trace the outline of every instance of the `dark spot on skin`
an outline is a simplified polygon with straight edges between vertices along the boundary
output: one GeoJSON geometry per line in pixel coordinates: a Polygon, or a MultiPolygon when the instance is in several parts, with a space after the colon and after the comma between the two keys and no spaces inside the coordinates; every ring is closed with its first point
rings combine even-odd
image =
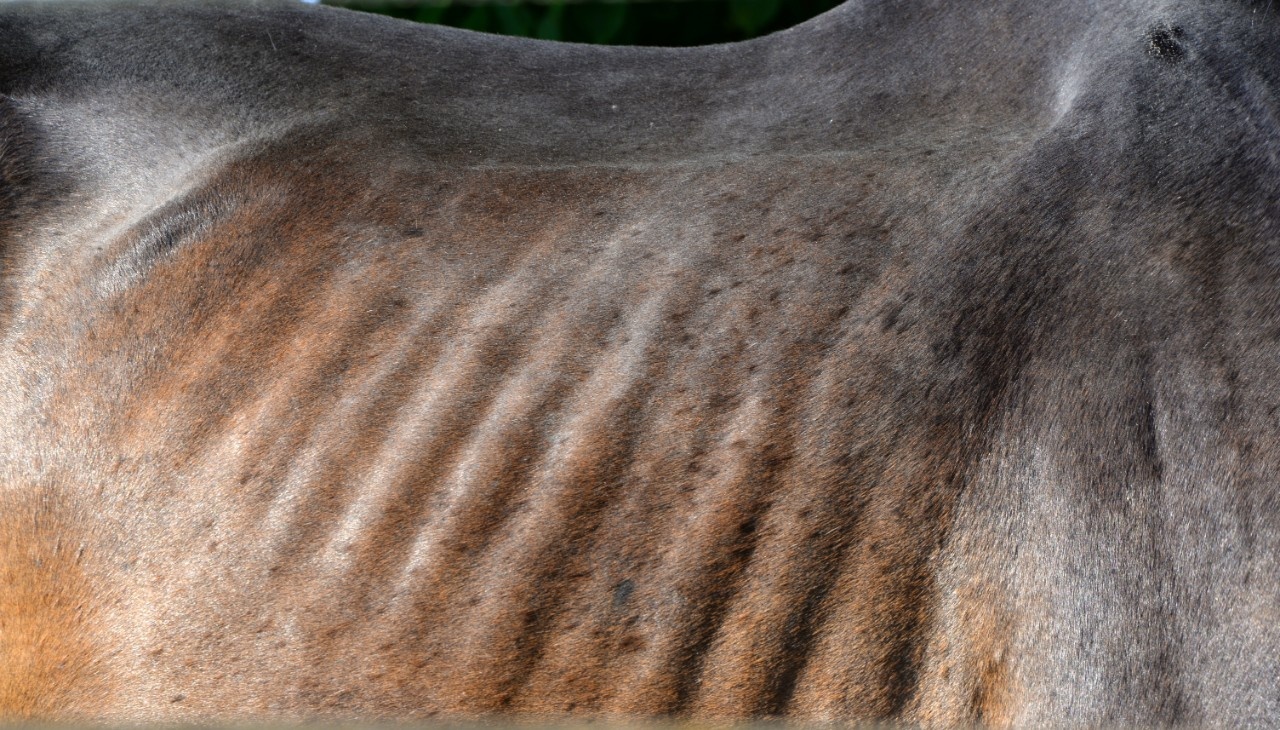
{"type": "Polygon", "coordinates": [[[1150,56],[1170,63],[1180,62],[1186,53],[1180,40],[1184,34],[1181,27],[1162,24],[1150,28],[1147,33],[1147,51],[1150,56]]]}
{"type": "Polygon", "coordinates": [[[410,227],[403,230],[403,235],[407,238],[412,238],[422,236],[425,230],[420,227],[410,227]]]}
{"type": "Polygon", "coordinates": [[[180,703],[186,699],[186,694],[177,694],[170,698],[170,703],[180,703]]]}
{"type": "Polygon", "coordinates": [[[634,582],[628,579],[624,579],[614,587],[612,600],[614,608],[619,608],[626,604],[633,593],[635,587],[634,582]]]}
{"type": "Polygon", "coordinates": [[[947,361],[956,357],[960,351],[959,341],[955,339],[949,339],[947,340],[939,340],[931,343],[930,348],[935,358],[941,361],[947,361]]]}
{"type": "Polygon", "coordinates": [[[643,639],[633,634],[627,634],[619,644],[619,650],[623,652],[633,652],[642,648],[644,644],[643,639]]]}

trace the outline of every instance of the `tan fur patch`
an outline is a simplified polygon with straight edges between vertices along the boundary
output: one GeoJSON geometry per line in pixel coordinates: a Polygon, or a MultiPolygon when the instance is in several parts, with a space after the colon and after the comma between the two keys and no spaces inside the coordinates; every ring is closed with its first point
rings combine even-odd
{"type": "Polygon", "coordinates": [[[66,521],[48,499],[20,509],[0,499],[0,622],[0,720],[26,720],[53,717],[68,718],[68,706],[87,708],[106,691],[105,679],[95,666],[97,649],[92,639],[95,614],[91,600],[91,586],[83,568],[84,547],[71,538],[66,521]]]}

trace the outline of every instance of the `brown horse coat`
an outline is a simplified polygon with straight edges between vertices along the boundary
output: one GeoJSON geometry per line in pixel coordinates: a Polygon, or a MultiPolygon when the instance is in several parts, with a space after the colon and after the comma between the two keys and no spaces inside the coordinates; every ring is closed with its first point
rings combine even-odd
{"type": "Polygon", "coordinates": [[[690,49],[599,48],[494,37],[300,5],[0,5],[0,716],[18,718],[170,721],[508,716],[897,719],[929,725],[1280,724],[1280,55],[1280,19],[1269,2],[855,0],[802,26],[755,42],[690,49]]]}

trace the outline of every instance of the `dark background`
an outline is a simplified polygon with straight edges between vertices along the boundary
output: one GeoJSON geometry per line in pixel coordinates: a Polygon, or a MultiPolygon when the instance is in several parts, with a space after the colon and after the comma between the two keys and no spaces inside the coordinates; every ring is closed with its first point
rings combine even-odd
{"type": "Polygon", "coordinates": [[[685,46],[738,41],[790,27],[839,5],[843,0],[657,0],[506,2],[450,2],[443,0],[416,3],[349,0],[325,0],[326,4],[342,5],[355,9],[383,13],[407,19],[497,33],[576,42],[637,45],[685,46]]]}

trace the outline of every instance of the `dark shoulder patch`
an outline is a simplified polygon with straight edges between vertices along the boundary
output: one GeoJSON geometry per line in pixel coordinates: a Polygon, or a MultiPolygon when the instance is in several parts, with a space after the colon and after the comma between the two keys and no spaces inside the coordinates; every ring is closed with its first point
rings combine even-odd
{"type": "Polygon", "coordinates": [[[35,202],[38,176],[38,143],[34,125],[19,109],[15,100],[0,94],[0,224],[10,222],[35,202]]]}
{"type": "Polygon", "coordinates": [[[20,95],[23,91],[31,89],[33,85],[39,83],[37,79],[44,72],[40,60],[42,55],[29,27],[31,18],[28,12],[30,8],[10,6],[0,16],[0,94],[20,95]]]}

